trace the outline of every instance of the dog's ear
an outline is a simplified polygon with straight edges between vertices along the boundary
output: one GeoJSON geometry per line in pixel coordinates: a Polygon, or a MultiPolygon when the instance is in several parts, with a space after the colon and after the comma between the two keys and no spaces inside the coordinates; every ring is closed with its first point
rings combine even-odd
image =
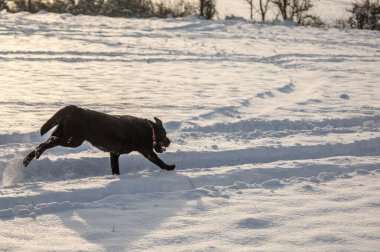
{"type": "Polygon", "coordinates": [[[156,123],[158,126],[162,126],[162,121],[156,117],[154,117],[154,119],[156,123]]]}

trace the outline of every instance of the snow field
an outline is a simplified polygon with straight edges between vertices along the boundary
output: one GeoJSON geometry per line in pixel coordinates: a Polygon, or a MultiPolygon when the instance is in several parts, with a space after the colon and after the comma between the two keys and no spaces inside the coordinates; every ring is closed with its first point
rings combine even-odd
{"type": "Polygon", "coordinates": [[[0,13],[0,66],[2,70],[0,92],[0,250],[9,251],[317,251],[378,251],[380,247],[379,158],[380,147],[379,52],[380,39],[377,33],[367,31],[320,29],[282,25],[275,26],[254,24],[241,20],[209,22],[191,17],[177,20],[139,19],[118,19],[41,13],[34,15],[26,13],[11,14],[0,13]],[[161,171],[140,156],[133,154],[120,157],[121,177],[110,176],[108,153],[100,152],[87,143],[76,149],[56,148],[49,150],[26,168],[22,167],[21,159],[46,138],[38,135],[39,127],[58,109],[68,104],[72,104],[113,114],[127,114],[148,118],[157,116],[163,120],[173,145],[160,158],[177,166],[174,172],[161,171]]]}

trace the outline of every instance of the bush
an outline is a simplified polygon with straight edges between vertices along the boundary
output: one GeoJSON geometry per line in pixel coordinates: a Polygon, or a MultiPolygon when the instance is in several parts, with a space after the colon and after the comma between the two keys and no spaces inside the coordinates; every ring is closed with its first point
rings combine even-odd
{"type": "Polygon", "coordinates": [[[182,17],[188,16],[193,14],[196,12],[196,8],[193,4],[187,3],[183,0],[182,0],[176,4],[170,3],[172,2],[167,3],[166,1],[166,4],[162,2],[155,4],[154,9],[155,16],[162,18],[166,18],[171,17],[173,18],[182,17]]]}
{"type": "Polygon", "coordinates": [[[336,28],[343,29],[350,28],[350,25],[348,24],[348,20],[344,18],[338,18],[340,19],[336,19],[333,24],[333,27],[336,28]]]}
{"type": "Polygon", "coordinates": [[[365,1],[353,3],[352,9],[348,10],[352,15],[348,20],[349,25],[353,28],[362,29],[376,30],[380,30],[380,5],[379,0],[374,1],[368,0],[363,0],[365,1]]]}
{"type": "Polygon", "coordinates": [[[150,0],[107,0],[103,5],[100,14],[108,16],[117,17],[150,17],[154,15],[154,11],[153,4],[150,0]]]}
{"type": "Polygon", "coordinates": [[[66,0],[67,4],[67,12],[68,12],[75,15],[81,14],[88,15],[98,15],[102,10],[104,2],[103,0],[76,0],[78,1],[72,0],[66,0]]]}
{"type": "Polygon", "coordinates": [[[53,2],[44,10],[46,10],[56,13],[64,13],[68,12],[72,13],[74,8],[75,8],[75,1],[73,0],[57,0],[53,2]]]}
{"type": "Polygon", "coordinates": [[[212,19],[217,12],[216,9],[216,0],[200,0],[200,16],[205,18],[206,19],[212,19]]]}
{"type": "Polygon", "coordinates": [[[10,11],[14,12],[27,11],[32,12],[36,12],[32,10],[34,9],[30,0],[14,0],[13,3],[14,6],[12,10],[10,11]]]}
{"type": "Polygon", "coordinates": [[[4,9],[8,11],[8,7],[6,3],[5,4],[5,0],[0,0],[0,11],[4,10],[4,9]]]}
{"type": "Polygon", "coordinates": [[[309,26],[319,28],[325,27],[326,25],[320,18],[320,17],[312,15],[307,15],[302,19],[301,24],[301,25],[305,26],[309,26]]]}

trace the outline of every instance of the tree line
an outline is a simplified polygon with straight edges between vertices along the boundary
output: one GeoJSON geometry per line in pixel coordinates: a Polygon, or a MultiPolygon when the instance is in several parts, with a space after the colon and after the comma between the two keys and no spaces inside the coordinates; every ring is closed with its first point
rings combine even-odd
{"type": "MultiPolygon", "coordinates": [[[[199,0],[198,3],[190,3],[185,0],[179,0],[175,3],[168,1],[154,2],[151,0],[53,0],[49,1],[43,0],[0,0],[0,11],[5,9],[8,12],[16,12],[25,11],[33,13],[41,11],[45,11],[57,13],[70,13],[74,15],[82,14],[87,15],[101,15],[113,17],[138,17],[142,18],[155,17],[166,18],[170,17],[174,18],[187,16],[196,14],[205,19],[214,19],[217,14],[217,0],[199,0]]],[[[258,14],[262,22],[266,22],[267,14],[270,9],[277,14],[275,20],[289,20],[300,25],[307,25],[320,27],[325,25],[321,19],[317,16],[309,14],[312,8],[315,0],[239,0],[245,2],[250,11],[250,18],[254,20],[254,13],[258,14]]],[[[346,27],[364,29],[380,30],[380,5],[379,0],[357,0],[361,2],[355,2],[349,10],[351,16],[347,19],[341,19],[336,22],[339,27],[346,27]]]]}

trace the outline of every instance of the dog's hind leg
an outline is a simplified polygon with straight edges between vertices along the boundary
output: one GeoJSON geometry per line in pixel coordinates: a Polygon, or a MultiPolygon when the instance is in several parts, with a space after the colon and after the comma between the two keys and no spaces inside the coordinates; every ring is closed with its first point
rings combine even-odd
{"type": "Polygon", "coordinates": [[[27,167],[31,160],[35,158],[36,154],[36,151],[35,150],[31,152],[23,159],[23,164],[26,168],[27,167]]]}
{"type": "Polygon", "coordinates": [[[24,158],[23,163],[25,167],[29,164],[31,160],[35,158],[38,159],[45,150],[58,146],[70,147],[74,148],[80,146],[83,142],[84,140],[77,138],[73,138],[71,137],[67,139],[62,137],[56,136],[53,134],[47,141],[39,145],[35,150],[31,152],[24,158]]]}
{"type": "Polygon", "coordinates": [[[115,154],[111,152],[110,154],[111,164],[112,174],[115,175],[120,175],[119,166],[119,162],[118,160],[120,155],[115,154]]]}
{"type": "Polygon", "coordinates": [[[47,141],[41,144],[36,148],[35,152],[35,158],[38,159],[39,159],[40,155],[47,149],[49,149],[59,145],[61,139],[60,138],[55,136],[51,136],[47,141]]]}
{"type": "Polygon", "coordinates": [[[31,152],[24,158],[23,163],[25,167],[29,164],[31,160],[35,158],[38,159],[43,152],[47,149],[54,147],[60,144],[60,138],[55,136],[51,136],[47,141],[39,145],[35,150],[31,152]]]}

